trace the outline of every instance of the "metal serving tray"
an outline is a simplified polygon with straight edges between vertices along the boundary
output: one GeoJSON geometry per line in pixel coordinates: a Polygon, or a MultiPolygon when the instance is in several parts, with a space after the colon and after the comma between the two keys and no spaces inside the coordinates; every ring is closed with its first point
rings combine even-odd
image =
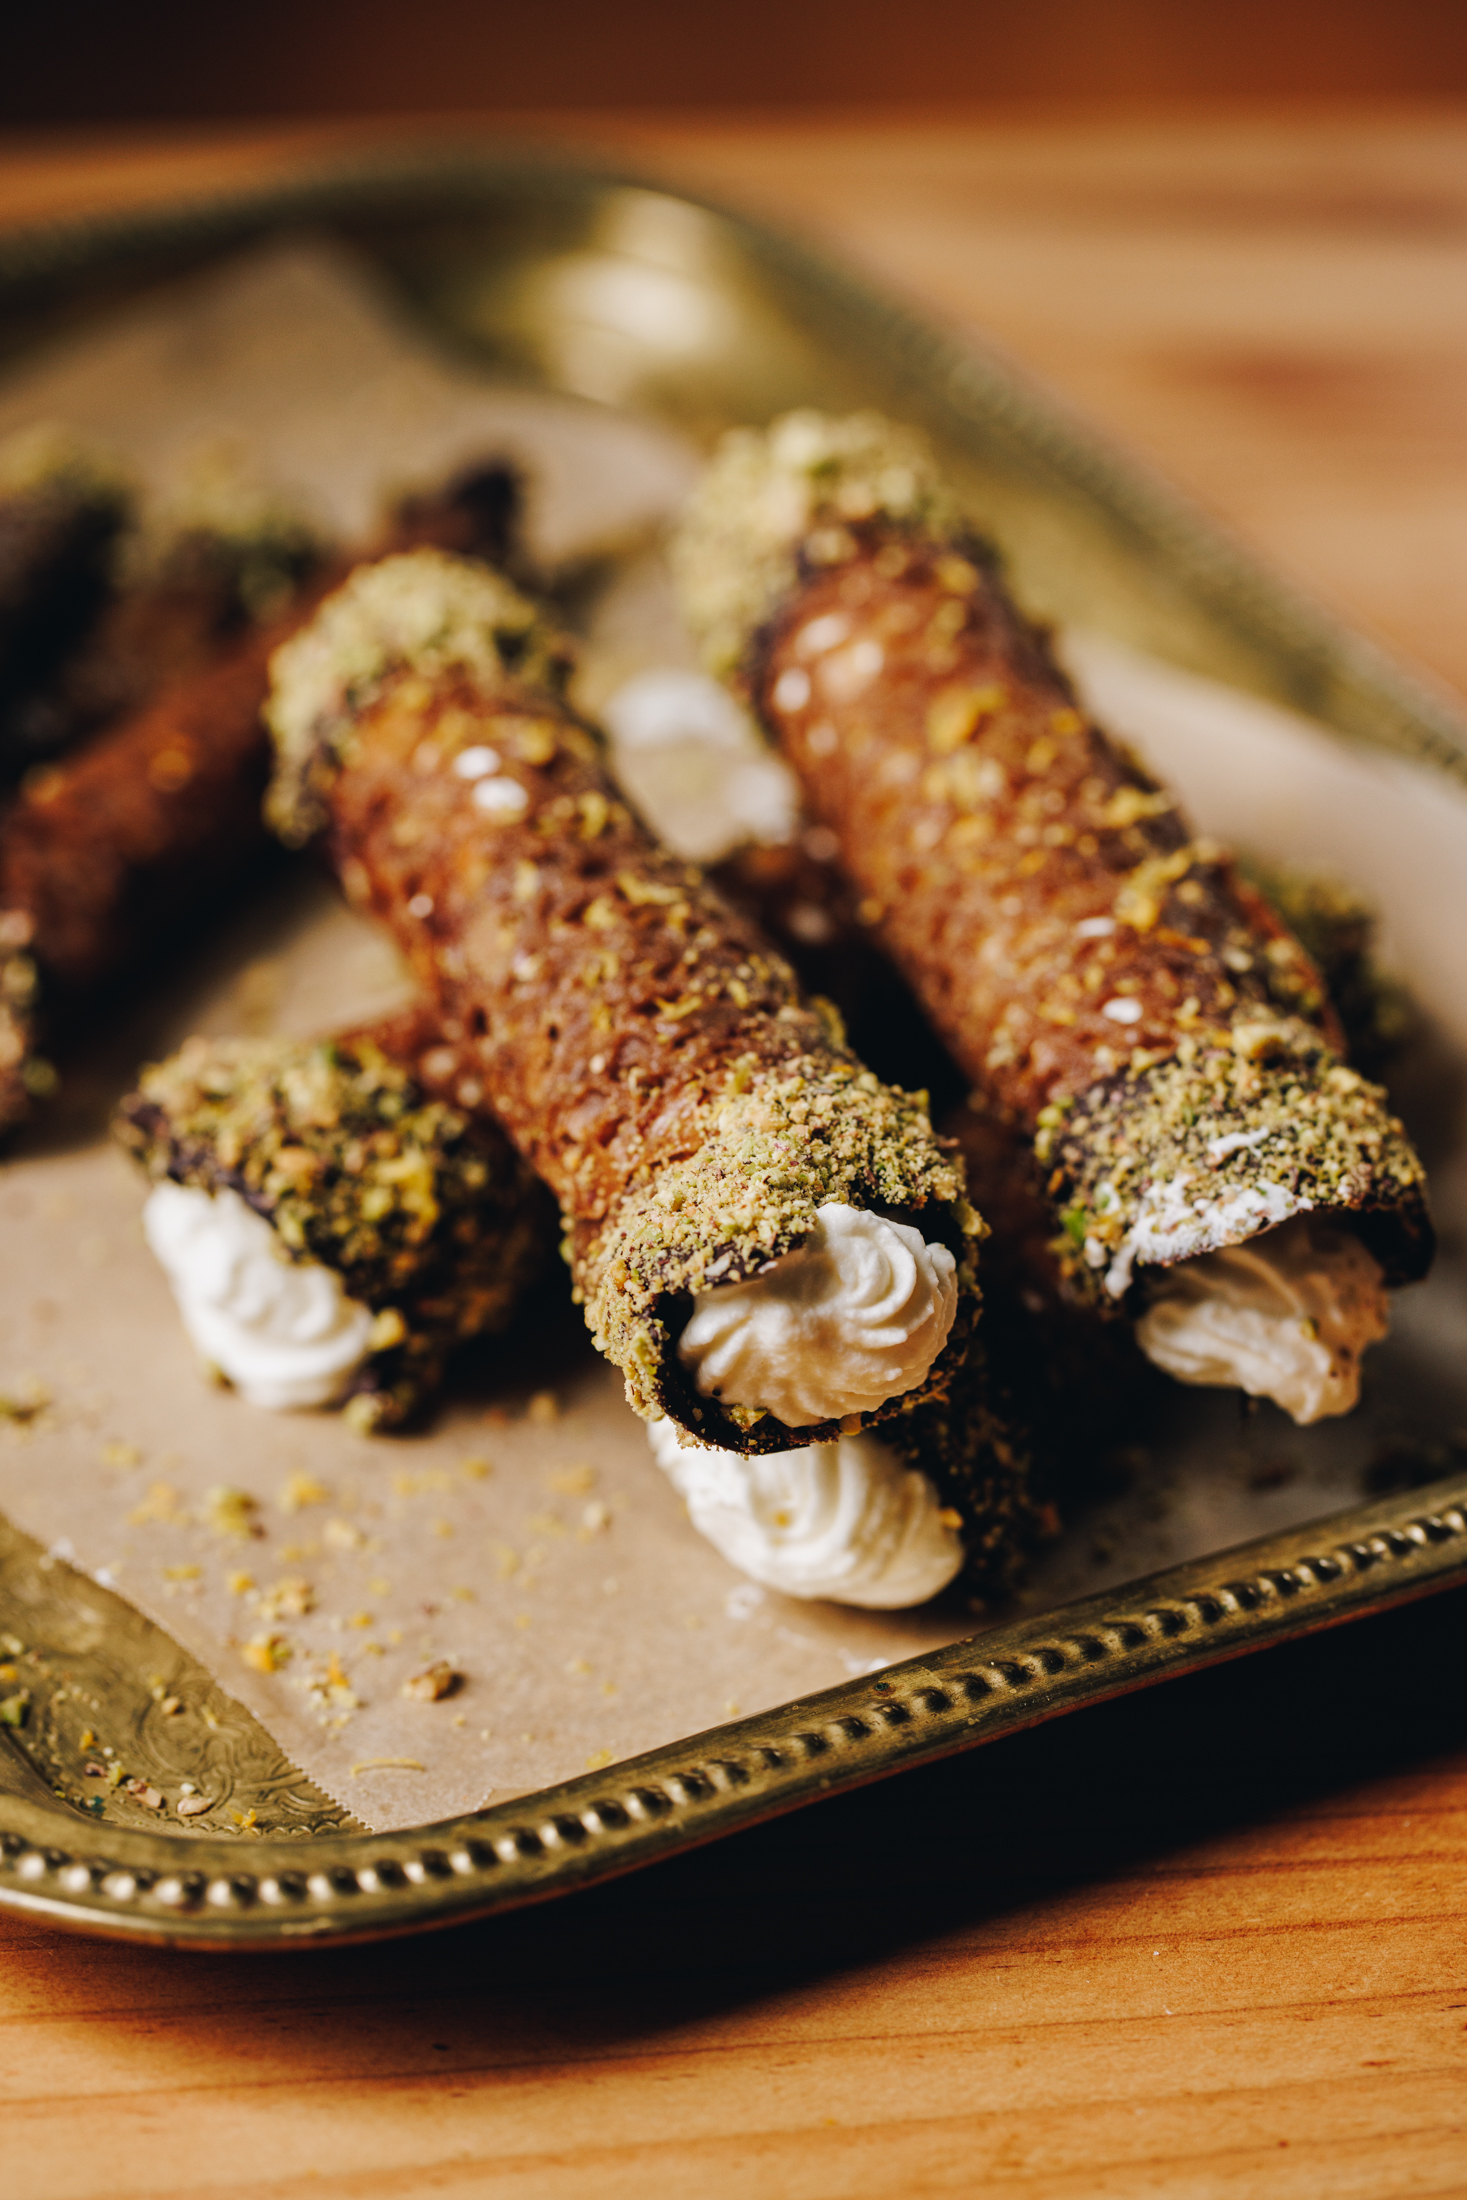
{"type": "MultiPolygon", "coordinates": [[[[0,1735],[0,1903],[81,1930],[195,1946],[263,1947],[411,1931],[558,1894],[810,1801],[1099,1700],[1467,1580],[1467,1477],[1337,1514],[1058,1608],[516,1800],[433,1826],[369,1835],[299,1775],[260,1727],[150,1621],[0,1522],[0,1627],[32,1647],[30,1715],[23,1733],[0,1735]],[[179,1750],[195,1746],[225,1764],[241,1821],[258,1805],[294,1838],[221,1839],[160,1825],[123,1792],[73,1804],[84,1706],[103,1713],[140,1773],[177,1774],[179,1750]],[[154,1715],[163,1693],[185,1696],[203,1720],[194,1739],[154,1715]]],[[[1027,605],[1311,715],[1345,738],[1467,780],[1467,728],[1445,700],[1279,583],[1182,500],[1102,445],[1006,366],[872,290],[838,265],[747,219],[636,179],[514,149],[473,156],[410,155],[147,215],[14,232],[0,242],[0,367],[167,281],[279,233],[309,227],[366,253],[443,344],[501,378],[615,405],[705,437],[796,403],[878,406],[923,423],[991,520],[1027,605]]]]}

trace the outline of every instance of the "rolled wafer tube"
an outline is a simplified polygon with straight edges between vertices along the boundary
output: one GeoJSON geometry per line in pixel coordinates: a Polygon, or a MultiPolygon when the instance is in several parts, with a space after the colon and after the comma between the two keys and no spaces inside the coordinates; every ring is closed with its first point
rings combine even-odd
{"type": "Polygon", "coordinates": [[[56,429],[24,431],[0,446],[0,777],[9,778],[30,759],[24,735],[29,702],[96,616],[108,589],[111,553],[131,507],[131,493],[108,462],[56,429]]]}
{"type": "Polygon", "coordinates": [[[292,629],[288,619],[236,642],[211,663],[29,782],[0,825],[0,994],[17,1002],[9,1033],[0,1032],[0,1125],[23,1114],[29,1097],[50,1087],[35,1061],[37,1011],[44,1006],[52,1025],[60,1010],[92,998],[104,980],[130,972],[179,925],[190,924],[239,881],[266,845],[259,819],[269,760],[259,725],[271,647],[292,629]]]}
{"type": "Polygon", "coordinates": [[[17,697],[7,717],[5,740],[13,769],[31,768],[68,750],[99,727],[142,706],[165,687],[208,664],[226,644],[280,612],[322,559],[324,546],[296,510],[222,459],[203,462],[179,497],[149,514],[115,545],[111,586],[78,645],[60,655],[48,675],[17,697]]]}
{"type": "Polygon", "coordinates": [[[360,570],[274,663],[270,715],[280,759],[269,808],[279,831],[298,844],[323,826],[348,895],[389,925],[452,1032],[473,1042],[487,1103],[562,1205],[570,1267],[597,1345],[623,1371],[631,1404],[741,1452],[796,1448],[897,1413],[942,1386],[963,1354],[972,1306],[971,1244],[981,1225],[966,1204],[959,1168],[933,1135],[923,1099],[882,1085],[849,1053],[829,1016],[802,1000],[790,969],[692,868],[661,851],[616,794],[591,733],[561,699],[565,646],[523,597],[485,569],[423,550],[360,570]]]}
{"type": "MultiPolygon", "coordinates": [[[[971,1591],[1004,1595],[1020,1580],[1031,1551],[1057,1529],[1054,1507],[1040,1490],[1030,1430],[1031,1398],[996,1375],[980,1329],[944,1396],[933,1398],[867,1432],[841,1437],[837,1444],[767,1455],[767,1470],[739,1453],[684,1444],[681,1430],[665,1417],[648,1426],[654,1455],[685,1497],[693,1525],[750,1577],[790,1594],[890,1609],[926,1600],[960,1573],[971,1591]]],[[[372,1037],[389,1057],[406,1063],[420,1088],[471,1111],[483,1109],[483,1086],[460,1025],[451,1038],[433,1012],[418,1006],[372,1028],[372,1037]]]]}
{"type": "Polygon", "coordinates": [[[492,1122],[430,1095],[415,1073],[415,1057],[434,1036],[410,1013],[370,1030],[319,1043],[192,1039],[169,1060],[147,1068],[116,1116],[115,1134],[153,1182],[144,1227],[172,1282],[186,1326],[200,1354],[255,1403],[279,1409],[342,1405],[360,1430],[400,1426],[436,1388],[453,1346],[503,1327],[554,1247],[554,1205],[492,1122]]]}
{"type": "MultiPolygon", "coordinates": [[[[880,1076],[921,1083],[933,1095],[935,1119],[963,1154],[970,1198],[991,1227],[983,1259],[984,1344],[988,1361],[1000,1365],[1049,1487],[1081,1485],[1097,1449],[1113,1440],[1140,1403],[1148,1368],[1130,1323],[1107,1319],[1056,1248],[1054,1218],[1031,1142],[970,1089],[868,926],[857,922],[855,894],[834,861],[838,843],[826,826],[807,826],[772,846],[747,841],[722,858],[710,875],[785,952],[805,987],[835,1000],[858,1051],[880,1076]]],[[[1320,971],[1346,1034],[1351,1065],[1367,1071],[1400,1046],[1410,1027],[1410,1003],[1372,961],[1374,913],[1337,880],[1247,863],[1245,874],[1299,939],[1320,971]]],[[[826,1465],[811,1487],[827,1490],[832,1472],[826,1465]]]]}
{"type": "Polygon", "coordinates": [[[1355,1397],[1360,1349],[1385,1328],[1383,1288],[1423,1274],[1433,1249],[1420,1164],[1382,1094],[1342,1060],[1339,1029],[1310,959],[1215,845],[1193,837],[1169,795],[1083,715],[1042,634],[1013,607],[990,549],[967,528],[919,438],[868,414],[837,422],[806,414],[727,438],[689,513],[674,551],[685,608],[715,667],[744,689],[801,780],[812,816],[835,832],[861,907],[969,1080],[1034,1144],[1071,1273],[1099,1302],[1139,1309],[1144,1347],[1187,1381],[1238,1381],[1277,1397],[1301,1420],[1346,1408],[1355,1397]],[[1250,1242],[1286,1223],[1295,1227],[1260,1250],[1250,1242]]]}
{"type": "MultiPolygon", "coordinates": [[[[1000,1596],[1017,1584],[1032,1550],[1055,1532],[1058,1520],[1042,1482],[1048,1463],[1036,1464],[1031,1386],[998,1375],[980,1329],[945,1394],[832,1446],[769,1455],[773,1472],[761,1482],[742,1454],[685,1445],[676,1424],[662,1418],[648,1427],[654,1454],[686,1497],[693,1524],[751,1577],[789,1593],[886,1608],[925,1600],[960,1572],[970,1589],[1000,1596]]],[[[470,1113],[484,1110],[476,1050],[457,1021],[448,1032],[438,1014],[421,1004],[374,1025],[369,1036],[388,1058],[404,1065],[419,1089],[470,1113]]]]}
{"type": "MultiPolygon", "coordinates": [[[[55,1074],[37,1052],[43,1028],[82,1008],[106,979],[136,970],[142,959],[232,890],[271,845],[260,811],[271,762],[262,715],[270,656],[345,574],[342,561],[307,577],[282,608],[276,590],[262,590],[258,601],[271,613],[99,731],[72,755],[33,774],[0,824],[0,1131],[25,1116],[31,1099],[50,1090],[55,1074]]],[[[472,468],[437,493],[419,495],[404,505],[404,530],[413,541],[434,533],[486,550],[502,548],[515,505],[517,477],[505,466],[472,468]]],[[[282,571],[262,550],[255,571],[282,571]]],[[[282,534],[272,518],[270,541],[282,534]]]]}

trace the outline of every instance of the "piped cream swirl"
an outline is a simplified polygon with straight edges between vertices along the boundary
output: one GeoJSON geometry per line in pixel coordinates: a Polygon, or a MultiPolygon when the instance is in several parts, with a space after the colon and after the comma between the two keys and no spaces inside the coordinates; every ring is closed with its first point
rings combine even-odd
{"type": "Polygon", "coordinates": [[[314,1408],[334,1403],[369,1351],[374,1316],[368,1307],[347,1297],[337,1272],[315,1261],[292,1261],[270,1224],[231,1189],[213,1194],[167,1180],[156,1185],[145,1204],[143,1222],[148,1243],[168,1275],[185,1329],[197,1350],[254,1405],[276,1410],[314,1408]]]}
{"type": "Polygon", "coordinates": [[[1252,1395],[1271,1397],[1301,1425],[1350,1411],[1358,1399],[1361,1354],[1389,1330],[1388,1303],[1379,1265],[1356,1237],[1305,1215],[1253,1239],[1179,1263],[1157,1276],[1150,1305],[1137,1324],[1137,1339],[1148,1356],[1174,1378],[1192,1385],[1238,1387],[1252,1395]]]}
{"type": "Polygon", "coordinates": [[[921,1384],[947,1339],[958,1305],[956,1263],[946,1247],[928,1243],[917,1229],[835,1201],[818,1207],[815,1230],[806,1242],[748,1281],[699,1293],[678,1349],[700,1392],[730,1405],[761,1409],[794,1429],[873,1410],[921,1384]]]}
{"type": "Polygon", "coordinates": [[[871,1434],[843,1437],[836,1443],[754,1458],[681,1442],[677,1425],[663,1418],[648,1427],[653,1454],[685,1500],[694,1527],[733,1565],[759,1583],[800,1599],[827,1599],[873,1609],[897,1609],[925,1602],[953,1580],[963,1562],[963,1544],[929,1479],[871,1434]]]}

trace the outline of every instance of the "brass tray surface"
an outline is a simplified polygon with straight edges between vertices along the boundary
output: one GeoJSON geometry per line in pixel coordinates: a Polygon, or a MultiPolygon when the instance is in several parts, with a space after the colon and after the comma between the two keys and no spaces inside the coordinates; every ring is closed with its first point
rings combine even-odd
{"type": "MultiPolygon", "coordinates": [[[[0,1731],[0,1904],[79,1930],[186,1946],[272,1947],[406,1932],[556,1895],[833,1793],[1127,1691],[1467,1580],[1467,1476],[1352,1509],[1080,1599],[510,1802],[431,1826],[370,1835],[300,1775],[255,1721],[152,1622],[0,1521],[0,1652],[21,1662],[31,1701],[24,1732],[0,1731]],[[83,1785],[84,1734],[105,1723],[144,1785],[204,1769],[233,1836],[161,1827],[145,1804],[83,1785]]],[[[258,240],[309,225],[368,254],[445,344],[499,376],[640,412],[702,438],[794,403],[874,403],[920,420],[981,496],[1029,605],[1314,716],[1348,739],[1407,756],[1467,783],[1467,730],[1446,700],[1294,595],[1177,497],[1098,443],[1007,366],[957,342],[816,254],[743,218],[640,182],[511,149],[449,160],[426,154],[312,175],[296,185],[133,217],[14,232],[0,242],[0,366],[166,281],[258,240]]]]}

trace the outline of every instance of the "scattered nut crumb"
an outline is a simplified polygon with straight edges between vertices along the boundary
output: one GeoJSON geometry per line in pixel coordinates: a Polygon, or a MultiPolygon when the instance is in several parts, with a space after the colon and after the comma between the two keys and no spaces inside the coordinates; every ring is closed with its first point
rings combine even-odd
{"type": "Polygon", "coordinates": [[[303,1471],[296,1471],[291,1474],[281,1488],[276,1501],[281,1511],[292,1514],[312,1505],[328,1502],[332,1493],[313,1476],[303,1471]]]}
{"type": "Polygon", "coordinates": [[[454,1668],[447,1659],[436,1661],[424,1671],[403,1683],[401,1693],[406,1698],[423,1701],[436,1701],[451,1695],[462,1686],[464,1676],[454,1668]]]}
{"type": "Polygon", "coordinates": [[[258,1607],[260,1615],[266,1621],[304,1617],[316,1607],[316,1597],[313,1585],[302,1577],[286,1576],[259,1594],[258,1607]]]}
{"type": "Polygon", "coordinates": [[[568,1496],[588,1495],[595,1486],[596,1470],[588,1464],[578,1464],[552,1472],[548,1479],[551,1488],[560,1494],[568,1496]]]}
{"type": "Polygon", "coordinates": [[[129,1524],[142,1525],[151,1522],[180,1523],[188,1518],[177,1491],[170,1483],[162,1480],[152,1483],[147,1497],[128,1514],[129,1524]]]}
{"type": "Polygon", "coordinates": [[[278,1633],[257,1635],[242,1647],[241,1656],[245,1662],[259,1672],[267,1674],[277,1671],[289,1661],[293,1653],[291,1644],[278,1633]]]}
{"type": "Polygon", "coordinates": [[[50,1395],[42,1384],[34,1377],[21,1377],[9,1389],[0,1393],[0,1421],[26,1423],[40,1415],[51,1402],[50,1395]]]}
{"type": "Polygon", "coordinates": [[[559,1419],[559,1405],[554,1393],[547,1390],[535,1394],[528,1403],[527,1417],[533,1425],[552,1425],[559,1419]]]}
{"type": "Polygon", "coordinates": [[[247,1492],[226,1486],[216,1486],[207,1493],[205,1501],[205,1515],[208,1525],[221,1535],[232,1537],[248,1537],[262,1532],[257,1523],[258,1501],[247,1492]]]}

